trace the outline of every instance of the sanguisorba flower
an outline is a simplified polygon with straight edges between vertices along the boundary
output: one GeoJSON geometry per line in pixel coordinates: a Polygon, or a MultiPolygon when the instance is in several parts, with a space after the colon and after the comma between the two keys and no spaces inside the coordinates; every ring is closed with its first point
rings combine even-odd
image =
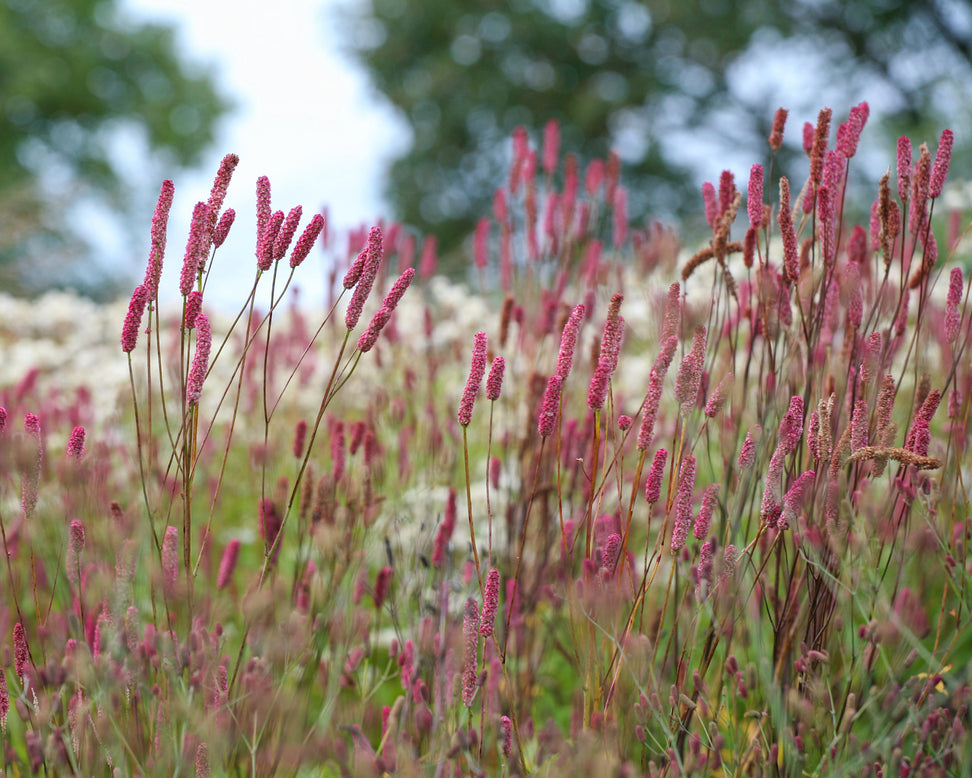
{"type": "Polygon", "coordinates": [[[493,635],[495,615],[498,607],[498,603],[500,584],[500,574],[497,568],[492,568],[488,573],[484,588],[484,597],[479,629],[481,635],[487,638],[493,635]]]}
{"type": "Polygon", "coordinates": [[[656,503],[660,497],[661,486],[668,454],[667,449],[661,448],[656,451],[646,480],[645,493],[646,501],[652,504],[656,503]]]}
{"type": "Polygon", "coordinates": [[[195,328],[196,320],[201,310],[202,304],[202,292],[197,289],[191,291],[186,298],[184,308],[184,326],[186,330],[191,330],[195,328]]]}
{"type": "Polygon", "coordinates": [[[80,460],[84,453],[85,449],[85,428],[82,426],[76,426],[72,431],[66,449],[66,456],[71,459],[80,460]]]}
{"type": "Polygon", "coordinates": [[[163,584],[166,590],[170,594],[174,591],[178,576],[178,564],[179,560],[178,543],[178,531],[176,527],[168,525],[164,534],[161,553],[161,563],[163,579],[163,584]]]}
{"type": "Polygon", "coordinates": [[[298,205],[291,209],[281,226],[275,237],[271,252],[272,256],[275,261],[281,259],[286,253],[295,234],[302,215],[302,206],[298,205]]]}
{"type": "Polygon", "coordinates": [[[466,601],[463,623],[463,635],[464,641],[462,683],[462,700],[466,707],[470,707],[476,694],[477,686],[479,619],[479,609],[475,600],[470,597],[466,601]]]}
{"type": "Polygon", "coordinates": [[[489,373],[486,380],[486,397],[491,401],[495,401],[499,399],[501,392],[503,379],[505,371],[505,359],[501,356],[496,356],[492,362],[489,373]]]}
{"type": "Polygon", "coordinates": [[[205,265],[211,240],[210,215],[208,207],[205,203],[198,202],[194,208],[180,279],[180,292],[184,298],[190,293],[205,265]]]}
{"type": "Polygon", "coordinates": [[[949,129],[945,129],[942,133],[937,151],[933,169],[932,169],[928,194],[932,198],[938,198],[941,194],[948,171],[953,143],[953,132],[949,129]]]}
{"type": "MultiPolygon", "coordinates": [[[[370,231],[365,254],[363,260],[360,254],[356,263],[360,262],[360,268],[357,272],[351,299],[348,304],[345,317],[345,323],[348,330],[354,329],[361,315],[365,302],[371,291],[383,256],[383,241],[381,229],[375,225],[370,231]]],[[[356,266],[352,265],[348,272],[349,276],[356,266]]],[[[349,280],[347,275],[344,282],[346,289],[349,280]]]]}
{"type": "Polygon", "coordinates": [[[751,227],[755,229],[762,225],[763,207],[763,189],[764,173],[762,165],[758,164],[754,164],[751,169],[748,187],[747,208],[747,213],[751,227]]]}
{"type": "Polygon", "coordinates": [[[788,114],[788,110],[781,107],[776,111],[768,140],[770,148],[775,152],[782,146],[785,125],[788,114]]]}
{"type": "Polygon", "coordinates": [[[15,672],[18,678],[22,679],[30,661],[30,655],[25,630],[21,622],[17,622],[14,626],[13,632],[14,644],[15,672]]]}
{"type": "Polygon", "coordinates": [[[761,429],[759,425],[754,425],[747,433],[737,459],[737,466],[741,471],[752,467],[755,459],[756,447],[756,441],[761,433],[761,429]]]}
{"type": "Polygon", "coordinates": [[[305,260],[313,246],[323,230],[325,225],[325,217],[321,214],[315,214],[304,230],[297,242],[292,252],[289,262],[291,268],[296,268],[305,260]]]}
{"type": "Polygon", "coordinates": [[[66,567],[68,579],[74,584],[77,585],[79,581],[80,555],[85,546],[85,534],[82,522],[77,519],[73,519],[69,525],[68,540],[68,550],[66,560],[66,567]]]}
{"type": "Polygon", "coordinates": [[[599,360],[591,380],[588,393],[588,406],[591,410],[598,411],[602,408],[606,398],[610,380],[617,367],[624,329],[624,319],[618,314],[623,297],[620,293],[616,293],[612,298],[605,323],[600,346],[599,360]]]}
{"type": "Polygon", "coordinates": [[[167,223],[174,195],[174,186],[172,180],[165,180],[161,186],[160,193],[152,220],[150,253],[143,282],[148,294],[148,299],[153,300],[157,299],[159,282],[161,277],[164,256],[167,239],[167,223]]]}
{"type": "Polygon", "coordinates": [[[572,367],[574,353],[577,341],[579,328],[585,314],[585,306],[581,304],[574,307],[563,329],[560,347],[558,355],[556,372],[564,379],[566,379],[572,367]]]}
{"type": "Polygon", "coordinates": [[[8,714],[10,705],[9,700],[9,693],[5,673],[0,671],[0,731],[5,732],[8,714]]]}
{"type": "Polygon", "coordinates": [[[691,507],[696,475],[696,461],[693,455],[688,455],[682,463],[675,504],[675,514],[670,547],[672,554],[676,554],[684,545],[688,535],[689,528],[692,522],[691,507]]]}
{"type": "Polygon", "coordinates": [[[186,399],[190,406],[197,405],[201,396],[202,388],[208,368],[211,343],[211,330],[209,321],[204,313],[199,313],[196,319],[197,340],[195,353],[192,365],[187,381],[186,399]]]}
{"type": "Polygon", "coordinates": [[[217,221],[220,217],[220,213],[233,173],[239,162],[239,156],[234,153],[229,153],[224,156],[217,171],[207,204],[210,214],[210,230],[214,231],[217,226],[217,221]]]}
{"type": "Polygon", "coordinates": [[[238,559],[241,542],[234,538],[227,544],[222,557],[218,573],[216,586],[218,590],[222,590],[228,585],[232,578],[238,559]]]}
{"type": "Polygon", "coordinates": [[[554,374],[549,380],[542,401],[538,421],[538,432],[541,437],[546,438],[554,431],[559,411],[563,379],[559,374],[554,374]]]}
{"type": "Polygon", "coordinates": [[[946,337],[949,342],[954,342],[958,335],[961,323],[958,308],[960,303],[963,286],[963,274],[961,268],[956,267],[951,270],[949,287],[945,312],[945,329],[946,337]]]}
{"type": "Polygon", "coordinates": [[[413,279],[416,271],[412,268],[407,268],[395,282],[383,301],[382,305],[373,317],[368,327],[360,337],[357,344],[358,350],[364,353],[372,349],[381,331],[388,322],[398,303],[413,279]]]}
{"type": "Polygon", "coordinates": [[[234,209],[229,208],[221,216],[213,232],[213,247],[218,248],[224,243],[235,220],[236,213],[234,209]]]}
{"type": "Polygon", "coordinates": [[[476,397],[480,389],[485,372],[488,342],[485,332],[478,332],[474,337],[473,350],[470,371],[461,397],[457,416],[459,424],[465,427],[469,425],[476,397]]]}
{"type": "Polygon", "coordinates": [[[123,353],[129,353],[134,350],[137,340],[145,307],[148,299],[149,291],[145,284],[141,284],[135,288],[130,301],[128,311],[124,322],[121,337],[121,345],[123,353]]]}

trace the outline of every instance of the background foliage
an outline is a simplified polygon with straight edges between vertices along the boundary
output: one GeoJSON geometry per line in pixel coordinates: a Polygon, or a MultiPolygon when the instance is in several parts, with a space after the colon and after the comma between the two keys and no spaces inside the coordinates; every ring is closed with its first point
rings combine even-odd
{"type": "MultiPolygon", "coordinates": [[[[797,143],[801,121],[814,119],[822,101],[830,100],[838,113],[866,98],[892,140],[899,134],[933,138],[942,124],[963,127],[972,105],[972,14],[967,5],[946,0],[757,1],[637,2],[626,0],[516,0],[502,7],[480,0],[374,0],[349,20],[351,46],[377,89],[401,111],[414,136],[411,148],[391,164],[385,193],[398,219],[438,235],[444,254],[470,233],[473,215],[487,213],[495,184],[507,164],[508,138],[516,124],[538,131],[552,117],[563,127],[562,147],[590,160],[616,148],[623,161],[633,217],[698,214],[698,179],[689,173],[688,146],[706,159],[705,175],[711,177],[712,153],[750,161],[764,156],[771,117],[779,105],[791,109],[790,143],[797,143]]],[[[966,175],[959,152],[954,174],[966,175]]],[[[777,162],[790,170],[787,154],[777,162]]]]}
{"type": "Polygon", "coordinates": [[[180,61],[172,28],[158,25],[127,23],[114,0],[8,0],[0,5],[0,289],[30,295],[48,287],[67,286],[113,298],[119,290],[91,275],[89,252],[70,225],[70,210],[82,197],[105,199],[114,210],[125,211],[127,190],[117,159],[117,138],[121,132],[135,130],[158,161],[168,167],[193,165],[213,139],[214,125],[230,104],[217,90],[211,77],[180,61]]]}

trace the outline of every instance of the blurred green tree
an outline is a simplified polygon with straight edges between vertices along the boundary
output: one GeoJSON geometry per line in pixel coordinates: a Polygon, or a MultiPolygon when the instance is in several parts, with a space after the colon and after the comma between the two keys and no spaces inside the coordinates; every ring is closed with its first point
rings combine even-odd
{"type": "Polygon", "coordinates": [[[100,297],[110,297],[118,291],[112,280],[92,267],[92,252],[71,224],[70,212],[81,200],[101,199],[124,214],[130,195],[121,166],[113,159],[119,134],[134,129],[160,164],[183,166],[194,164],[213,139],[214,123],[229,107],[206,72],[195,72],[180,62],[172,28],[125,21],[114,0],[4,0],[0,5],[0,290],[31,296],[47,288],[67,287],[100,297]]]}
{"type": "Polygon", "coordinates": [[[414,136],[410,150],[391,163],[386,190],[398,218],[438,235],[444,252],[468,235],[475,218],[489,212],[489,201],[508,160],[510,131],[522,123],[536,136],[550,117],[562,123],[562,150],[578,152],[587,159],[617,150],[623,162],[632,217],[669,216],[701,211],[698,170],[711,179],[734,160],[763,161],[773,114],[780,105],[792,110],[781,165],[792,164],[799,153],[802,121],[815,119],[820,107],[832,105],[836,123],[857,102],[868,99],[889,135],[907,131],[934,143],[944,124],[967,127],[972,103],[972,15],[967,4],[948,0],[649,0],[512,0],[504,5],[482,0],[373,0],[349,18],[349,46],[379,91],[402,113],[414,136]]]}

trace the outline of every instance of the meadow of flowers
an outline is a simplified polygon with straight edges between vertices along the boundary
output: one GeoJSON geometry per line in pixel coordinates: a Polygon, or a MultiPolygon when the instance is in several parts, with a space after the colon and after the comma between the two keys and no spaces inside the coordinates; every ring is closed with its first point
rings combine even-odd
{"type": "Polygon", "coordinates": [[[266,177],[256,181],[257,233],[252,256],[224,255],[240,196],[233,154],[222,160],[209,200],[192,208],[175,309],[158,303],[169,214],[186,211],[165,181],[151,225],[146,274],[127,304],[101,308],[60,296],[33,307],[4,298],[0,326],[6,357],[0,384],[0,641],[0,727],[4,772],[13,775],[972,775],[972,648],[968,494],[972,316],[963,216],[940,207],[953,138],[947,129],[931,147],[902,138],[874,192],[869,224],[844,219],[847,175],[869,115],[864,102],[833,130],[829,108],[802,129],[809,174],[791,182],[772,165],[785,137],[798,136],[778,111],[764,160],[740,183],[728,171],[701,191],[710,239],[690,255],[667,227],[629,224],[618,158],[582,163],[559,153],[557,125],[547,124],[537,148],[524,129],[514,134],[510,174],[471,239],[469,289],[436,278],[436,245],[390,223],[355,232],[339,248],[321,216],[275,209],[266,177]],[[323,247],[333,258],[332,300],[320,313],[292,303],[306,258],[323,247]],[[206,304],[212,266],[252,267],[253,291],[231,314],[206,304]]]}

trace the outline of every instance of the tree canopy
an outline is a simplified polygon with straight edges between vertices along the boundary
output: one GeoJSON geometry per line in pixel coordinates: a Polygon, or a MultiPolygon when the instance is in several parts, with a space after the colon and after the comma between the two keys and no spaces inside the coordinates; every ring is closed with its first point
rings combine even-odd
{"type": "Polygon", "coordinates": [[[172,28],[154,24],[134,24],[123,19],[114,0],[8,0],[0,5],[0,289],[29,295],[52,286],[71,286],[87,292],[115,292],[89,273],[89,252],[64,215],[79,199],[99,197],[124,211],[128,193],[119,163],[114,159],[118,131],[136,129],[159,161],[169,165],[192,165],[213,139],[214,123],[229,108],[207,73],[195,71],[180,61],[172,28]]]}
{"type": "MultiPolygon", "coordinates": [[[[946,0],[699,0],[692,2],[613,0],[514,0],[501,6],[484,0],[373,0],[349,20],[349,45],[379,91],[403,114],[414,136],[411,148],[391,164],[386,191],[399,219],[437,234],[445,251],[469,234],[475,218],[488,212],[489,201],[508,161],[510,132],[520,124],[537,134],[549,118],[560,121],[563,149],[591,158],[615,149],[623,161],[632,217],[677,215],[700,209],[690,147],[705,150],[706,177],[717,176],[730,149],[752,162],[762,160],[775,108],[789,107],[792,120],[813,120],[822,104],[831,104],[837,116],[866,99],[890,136],[909,131],[933,141],[945,124],[967,126],[972,98],[972,16],[967,5],[946,0]]],[[[799,124],[792,125],[781,163],[799,152],[799,124]]]]}

